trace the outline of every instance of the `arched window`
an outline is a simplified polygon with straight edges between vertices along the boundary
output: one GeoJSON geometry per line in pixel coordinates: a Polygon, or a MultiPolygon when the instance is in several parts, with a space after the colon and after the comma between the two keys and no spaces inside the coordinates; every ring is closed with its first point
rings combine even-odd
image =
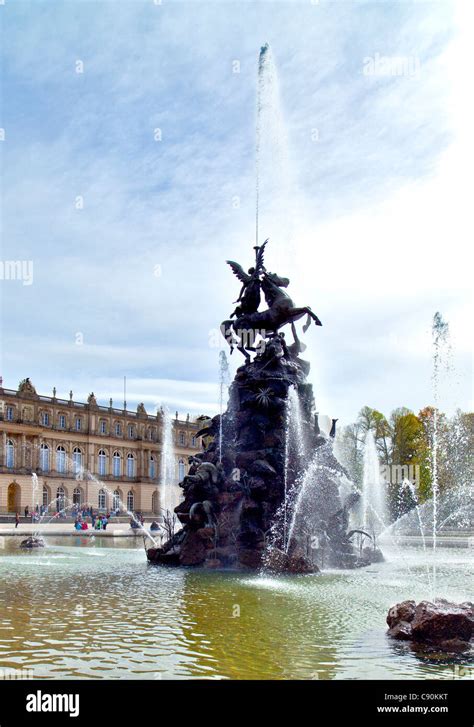
{"type": "Polygon", "coordinates": [[[127,477],[131,478],[135,476],[135,462],[134,455],[130,453],[127,456],[127,477]]]}
{"type": "Polygon", "coordinates": [[[106,453],[102,448],[98,453],[98,472],[99,476],[105,476],[106,474],[106,453]]]}
{"type": "Polygon", "coordinates": [[[121,474],[121,456],[119,452],[114,452],[113,457],[113,475],[118,478],[121,474]]]}
{"type": "Polygon", "coordinates": [[[106,495],[105,490],[101,489],[100,488],[98,495],[98,508],[101,509],[106,509],[106,495]]]}
{"type": "Polygon", "coordinates": [[[50,451],[49,446],[44,443],[40,445],[40,467],[43,472],[49,471],[50,467],[50,451]]]}
{"type": "Polygon", "coordinates": [[[9,469],[14,467],[14,445],[12,440],[7,440],[6,445],[6,465],[9,469]]]}
{"type": "Polygon", "coordinates": [[[184,479],[185,475],[185,464],[183,460],[179,458],[178,467],[178,481],[180,482],[184,479]]]}
{"type": "Polygon", "coordinates": [[[82,471],[83,465],[83,454],[81,450],[76,446],[73,450],[73,470],[74,474],[78,475],[82,471]]]}
{"type": "Polygon", "coordinates": [[[64,488],[61,486],[57,488],[56,495],[56,509],[58,512],[64,510],[66,502],[65,497],[65,492],[64,488]]]}
{"type": "Polygon", "coordinates": [[[131,512],[133,512],[134,508],[134,493],[130,490],[127,494],[127,510],[131,512]]]}
{"type": "Polygon", "coordinates": [[[159,493],[156,489],[153,493],[152,498],[152,512],[157,515],[161,514],[160,513],[160,502],[159,493]]]}
{"type": "Polygon", "coordinates": [[[113,511],[116,511],[120,509],[120,494],[118,490],[115,490],[113,494],[112,507],[113,511]]]}
{"type": "Polygon", "coordinates": [[[63,446],[59,445],[56,450],[56,471],[60,473],[66,473],[66,452],[63,446]]]}
{"type": "Polygon", "coordinates": [[[81,492],[80,488],[75,488],[73,491],[73,504],[80,506],[82,501],[81,492]]]}
{"type": "Polygon", "coordinates": [[[155,458],[152,454],[150,457],[149,466],[149,478],[154,479],[156,475],[155,458]]]}
{"type": "Polygon", "coordinates": [[[42,503],[44,508],[48,508],[49,502],[49,492],[48,488],[45,484],[42,489],[42,503]]]}

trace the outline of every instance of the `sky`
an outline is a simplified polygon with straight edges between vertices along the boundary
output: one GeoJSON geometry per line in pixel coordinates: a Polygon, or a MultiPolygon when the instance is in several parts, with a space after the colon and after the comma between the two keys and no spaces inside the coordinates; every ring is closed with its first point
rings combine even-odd
{"type": "MultiPolygon", "coordinates": [[[[67,397],[71,388],[77,401],[94,391],[100,403],[123,404],[123,376],[127,377],[128,408],[142,401],[150,413],[163,403],[185,415],[217,412],[218,392],[219,323],[230,315],[240,287],[225,262],[229,258],[251,266],[255,241],[257,64],[260,46],[269,42],[275,65],[267,79],[270,96],[259,126],[260,154],[259,240],[267,238],[266,268],[291,277],[288,291],[297,305],[310,305],[324,323],[320,329],[312,326],[304,336],[318,410],[348,424],[364,404],[388,413],[401,405],[417,410],[433,402],[431,320],[438,309],[451,327],[451,358],[439,405],[447,411],[472,408],[472,220],[468,152],[472,150],[472,111],[470,107],[469,2],[380,1],[227,2],[43,0],[7,0],[2,4],[1,141],[1,261],[22,261],[25,273],[14,280],[0,279],[2,330],[1,374],[6,388],[15,388],[28,375],[40,393],[67,397]]],[[[242,360],[236,351],[229,359],[233,373],[242,360]]]]}

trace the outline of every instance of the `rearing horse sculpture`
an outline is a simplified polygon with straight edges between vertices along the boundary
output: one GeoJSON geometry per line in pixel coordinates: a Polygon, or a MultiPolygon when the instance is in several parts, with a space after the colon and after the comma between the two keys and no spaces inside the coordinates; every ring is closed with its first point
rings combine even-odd
{"type": "Polygon", "coordinates": [[[235,345],[248,360],[251,355],[247,352],[255,350],[255,340],[259,334],[264,340],[266,336],[277,333],[280,328],[290,323],[294,332],[294,322],[306,315],[308,319],[302,329],[306,331],[313,319],[316,325],[322,326],[321,322],[308,306],[302,307],[295,307],[291,299],[284,289],[289,286],[289,279],[267,271],[263,265],[263,251],[267,240],[262,247],[256,248],[257,254],[257,265],[246,274],[238,263],[227,261],[234,273],[243,284],[243,290],[248,286],[253,292],[252,301],[259,301],[259,295],[255,296],[256,282],[260,286],[264,294],[268,309],[258,312],[258,305],[244,305],[237,307],[232,316],[237,315],[236,320],[228,319],[221,324],[221,331],[231,347],[231,354],[235,345]]]}

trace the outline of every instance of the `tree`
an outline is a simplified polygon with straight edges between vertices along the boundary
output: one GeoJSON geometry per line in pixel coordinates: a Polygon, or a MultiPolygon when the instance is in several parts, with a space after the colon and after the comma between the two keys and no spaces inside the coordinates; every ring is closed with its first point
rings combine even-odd
{"type": "Polygon", "coordinates": [[[359,423],[355,423],[346,426],[342,431],[342,434],[337,438],[338,450],[342,463],[349,473],[353,481],[359,488],[362,484],[363,462],[363,446],[364,440],[361,427],[359,423]]]}
{"type": "Polygon", "coordinates": [[[365,406],[360,411],[358,415],[358,423],[362,432],[366,433],[369,429],[373,431],[375,441],[379,456],[384,464],[389,464],[390,458],[390,443],[391,433],[389,424],[385,416],[377,410],[371,407],[365,406]]]}

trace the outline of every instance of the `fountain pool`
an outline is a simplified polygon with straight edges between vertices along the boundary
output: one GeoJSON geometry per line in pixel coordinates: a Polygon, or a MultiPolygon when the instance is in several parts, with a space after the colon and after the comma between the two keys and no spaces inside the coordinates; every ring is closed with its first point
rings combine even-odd
{"type": "MultiPolygon", "coordinates": [[[[414,654],[406,643],[391,641],[386,635],[385,615],[392,603],[407,598],[419,599],[426,597],[426,555],[421,546],[404,546],[403,559],[385,546],[386,562],[355,571],[328,570],[318,575],[266,577],[255,573],[220,572],[147,566],[141,541],[97,539],[94,543],[78,538],[49,538],[47,549],[31,552],[20,551],[15,538],[3,538],[0,560],[0,668],[33,668],[35,678],[141,679],[180,678],[268,679],[450,679],[472,675],[474,663],[470,667],[465,656],[456,664],[414,654]]],[[[472,552],[465,538],[455,547],[445,547],[440,537],[436,551],[428,556],[436,559],[438,587],[443,596],[456,601],[466,600],[472,572],[472,552]]]]}

